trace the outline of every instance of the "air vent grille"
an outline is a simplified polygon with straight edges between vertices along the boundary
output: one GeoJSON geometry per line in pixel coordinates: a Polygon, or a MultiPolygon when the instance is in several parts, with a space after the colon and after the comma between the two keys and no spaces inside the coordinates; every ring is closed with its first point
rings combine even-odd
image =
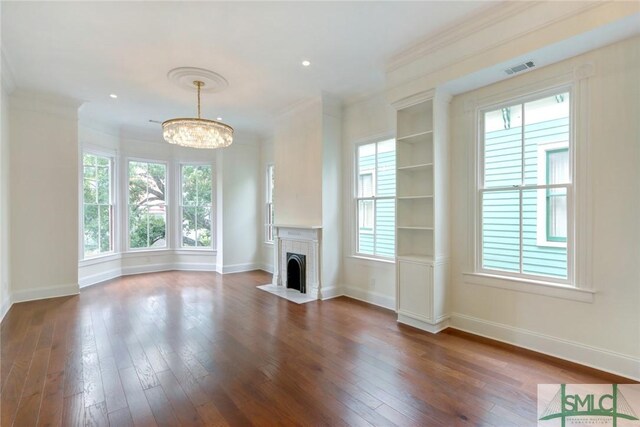
{"type": "Polygon", "coordinates": [[[506,74],[510,75],[524,71],[531,68],[535,67],[535,65],[533,61],[527,61],[529,62],[522,63],[509,68],[505,70],[506,74]]]}

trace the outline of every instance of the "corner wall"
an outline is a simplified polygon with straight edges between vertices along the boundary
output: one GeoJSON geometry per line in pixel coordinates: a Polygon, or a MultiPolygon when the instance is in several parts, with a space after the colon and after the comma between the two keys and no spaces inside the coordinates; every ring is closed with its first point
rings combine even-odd
{"type": "Polygon", "coordinates": [[[10,84],[7,70],[3,60],[0,79],[0,190],[0,322],[11,306],[10,277],[10,228],[9,224],[10,208],[9,198],[10,188],[9,118],[9,96],[10,84]]]}
{"type": "Polygon", "coordinates": [[[77,266],[78,252],[78,134],[77,111],[80,103],[74,100],[16,91],[10,98],[10,180],[11,278],[12,302],[74,294],[79,291],[77,266]]]}
{"type": "Polygon", "coordinates": [[[345,106],[342,113],[342,236],[343,285],[345,295],[390,309],[395,310],[395,263],[369,259],[355,256],[355,229],[354,176],[355,144],[378,141],[395,137],[396,127],[396,114],[383,93],[378,93],[345,106]]]}
{"type": "MultiPolygon", "coordinates": [[[[640,248],[640,118],[640,37],[636,37],[523,75],[455,97],[451,103],[452,159],[451,169],[452,257],[453,327],[519,345],[636,379],[640,379],[640,248]],[[587,190],[590,201],[588,210],[593,224],[582,239],[591,242],[591,281],[595,294],[591,303],[498,288],[491,282],[487,286],[470,283],[464,274],[472,269],[473,228],[469,213],[473,211],[469,195],[474,192],[472,175],[475,113],[466,108],[476,100],[511,91],[535,83],[547,81],[585,63],[593,64],[594,75],[588,78],[586,101],[587,147],[578,148],[586,151],[591,186],[587,190]]],[[[578,178],[577,185],[586,183],[578,178]]]]}

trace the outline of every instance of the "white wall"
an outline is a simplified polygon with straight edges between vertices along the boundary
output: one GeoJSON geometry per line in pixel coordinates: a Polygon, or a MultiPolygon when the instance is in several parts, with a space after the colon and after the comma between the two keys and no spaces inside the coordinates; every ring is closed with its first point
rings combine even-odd
{"type": "Polygon", "coordinates": [[[259,268],[259,250],[258,241],[259,231],[256,218],[262,214],[259,206],[261,171],[259,159],[259,147],[256,141],[252,140],[250,144],[235,143],[221,152],[223,163],[223,179],[222,183],[223,201],[222,211],[223,223],[223,245],[221,249],[223,258],[222,273],[228,273],[251,270],[259,268]]]}
{"type": "Polygon", "coordinates": [[[78,272],[77,268],[78,250],[78,142],[77,110],[80,104],[74,100],[15,91],[10,99],[10,172],[11,286],[13,302],[78,293],[78,272]]]}
{"type": "Polygon", "coordinates": [[[354,163],[355,145],[364,142],[372,142],[395,137],[396,122],[395,111],[389,103],[383,93],[378,93],[342,107],[342,193],[343,201],[342,217],[343,231],[342,235],[343,267],[343,284],[345,295],[395,310],[395,263],[366,259],[353,256],[355,252],[355,207],[353,199],[354,191],[354,163]]]}
{"type": "Polygon", "coordinates": [[[5,69],[4,57],[2,61],[0,92],[0,322],[11,305],[10,282],[10,252],[9,248],[10,240],[10,228],[9,224],[10,206],[9,199],[10,187],[9,128],[9,91],[11,87],[10,77],[8,75],[9,71],[5,69]]]}
{"type": "Polygon", "coordinates": [[[635,378],[640,378],[640,230],[640,87],[640,38],[637,37],[515,78],[455,97],[451,103],[452,159],[451,178],[452,210],[452,256],[453,326],[521,345],[635,378]],[[466,283],[463,273],[469,271],[473,232],[468,214],[472,211],[469,194],[474,191],[472,176],[475,113],[465,107],[479,99],[517,89],[568,72],[585,63],[593,64],[594,74],[587,82],[586,116],[588,145],[579,149],[586,150],[591,185],[588,189],[590,212],[581,212],[592,218],[592,227],[586,231],[586,241],[591,240],[591,281],[596,293],[592,303],[571,300],[466,283]]]}
{"type": "Polygon", "coordinates": [[[280,172],[275,174],[275,194],[274,200],[276,224],[315,226],[322,225],[322,98],[314,98],[310,102],[297,106],[291,111],[278,118],[275,129],[274,146],[275,168],[280,172]]]}

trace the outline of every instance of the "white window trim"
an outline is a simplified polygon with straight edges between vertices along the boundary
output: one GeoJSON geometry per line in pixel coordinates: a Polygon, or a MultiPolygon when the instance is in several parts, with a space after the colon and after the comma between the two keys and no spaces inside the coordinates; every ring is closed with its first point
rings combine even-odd
{"type": "Polygon", "coordinates": [[[117,203],[117,183],[118,169],[117,152],[87,145],[80,150],[79,163],[79,226],[79,262],[96,260],[99,261],[105,260],[117,254],[119,250],[119,243],[117,225],[118,208],[117,203]],[[111,234],[112,246],[110,251],[91,256],[85,256],[84,243],[84,155],[86,154],[109,158],[111,163],[110,190],[110,203],[112,212],[111,225],[111,234]]]}
{"type": "MultiPolygon", "coordinates": [[[[352,195],[350,199],[351,209],[351,226],[352,246],[351,257],[364,260],[390,262],[395,263],[396,255],[389,257],[372,254],[362,253],[358,252],[359,221],[358,214],[358,204],[359,200],[374,200],[374,219],[375,217],[375,201],[380,200],[391,199],[396,200],[396,195],[390,196],[358,197],[358,180],[360,173],[358,165],[358,150],[360,146],[382,142],[393,139],[396,137],[387,135],[379,137],[362,140],[354,143],[352,149],[352,168],[351,179],[352,195]]],[[[374,180],[373,184],[375,193],[375,166],[373,176],[374,180]]],[[[377,147],[376,149],[376,165],[377,163],[377,147]]],[[[374,229],[375,227],[375,218],[374,220],[374,229]]]]}
{"type": "Polygon", "coordinates": [[[265,167],[265,172],[263,176],[265,177],[265,199],[263,215],[264,222],[263,233],[263,243],[267,245],[274,245],[275,229],[274,224],[269,222],[268,219],[269,205],[271,205],[271,209],[273,209],[273,196],[270,183],[272,178],[270,172],[275,174],[275,168],[274,163],[267,163],[265,167]],[[270,241],[268,238],[268,229],[271,228],[271,234],[272,238],[270,241]]]}
{"type": "Polygon", "coordinates": [[[178,215],[177,213],[178,221],[176,231],[177,241],[175,247],[176,250],[194,252],[210,252],[215,250],[216,236],[215,206],[216,194],[215,190],[216,186],[215,177],[215,165],[210,162],[193,162],[186,161],[182,162],[178,162],[177,167],[176,176],[177,180],[175,189],[178,195],[178,215]],[[212,182],[211,205],[209,205],[211,212],[211,246],[199,246],[191,247],[183,245],[182,233],[183,211],[184,206],[183,202],[182,181],[183,177],[182,172],[184,166],[210,166],[212,173],[212,182]]]}
{"type": "MultiPolygon", "coordinates": [[[[537,215],[536,242],[538,246],[562,248],[567,248],[567,242],[547,241],[547,206],[546,195],[538,191],[537,198],[537,215]]],[[[547,152],[562,149],[569,148],[569,144],[562,142],[558,143],[551,143],[542,145],[538,147],[537,161],[538,167],[538,183],[543,183],[540,181],[546,181],[547,167],[547,152]]],[[[569,217],[567,227],[569,228],[569,217]]]]}
{"type": "Polygon", "coordinates": [[[169,184],[171,181],[172,175],[169,162],[165,160],[131,157],[124,158],[124,173],[125,177],[124,184],[125,188],[124,201],[125,207],[123,210],[124,222],[122,228],[125,234],[124,247],[123,253],[147,252],[151,252],[171,250],[172,228],[170,225],[171,217],[171,204],[168,202],[171,201],[171,189],[169,184]],[[129,166],[130,162],[141,162],[159,164],[164,164],[166,173],[165,180],[165,210],[166,214],[165,221],[165,246],[153,248],[149,247],[139,248],[130,248],[129,229],[129,166]]]}
{"type": "MultiPolygon", "coordinates": [[[[478,254],[480,218],[478,195],[479,181],[482,177],[479,152],[482,127],[480,126],[479,111],[504,105],[506,100],[535,98],[567,88],[571,88],[573,149],[570,153],[574,179],[574,203],[575,209],[573,229],[575,250],[572,264],[574,283],[570,286],[549,282],[536,281],[535,293],[552,297],[558,297],[557,289],[561,289],[564,295],[570,299],[583,300],[578,296],[585,293],[595,293],[591,282],[592,250],[592,230],[591,177],[589,173],[588,104],[589,95],[588,78],[594,75],[595,66],[591,63],[585,63],[545,79],[531,83],[520,85],[496,94],[465,102],[465,116],[473,120],[468,124],[474,126],[475,144],[470,144],[469,169],[476,172],[469,174],[468,211],[469,240],[466,265],[467,272],[463,274],[465,284],[499,287],[515,291],[531,293],[532,281],[520,278],[481,273],[478,268],[478,254]],[[536,286],[541,283],[548,286],[536,286]]],[[[589,297],[586,302],[592,302],[594,297],[589,297]]]]}

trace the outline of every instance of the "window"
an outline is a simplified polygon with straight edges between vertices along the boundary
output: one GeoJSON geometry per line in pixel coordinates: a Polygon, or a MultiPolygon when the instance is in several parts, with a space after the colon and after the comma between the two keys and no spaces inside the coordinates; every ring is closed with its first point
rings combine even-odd
{"type": "Polygon", "coordinates": [[[274,213],[273,205],[274,179],[274,165],[267,165],[266,184],[266,191],[265,222],[265,242],[269,243],[273,243],[273,235],[274,213]]]}
{"type": "Polygon", "coordinates": [[[357,223],[356,252],[363,255],[370,255],[389,258],[395,256],[395,193],[396,189],[395,174],[396,163],[395,140],[388,140],[358,146],[356,150],[356,195],[355,202],[357,223]]]}
{"type": "Polygon", "coordinates": [[[167,209],[166,200],[166,165],[161,163],[154,163],[138,161],[130,161],[128,165],[129,187],[129,245],[130,249],[151,248],[161,248],[166,247],[166,213],[167,209]]]}
{"type": "Polygon", "coordinates": [[[113,251],[113,212],[112,173],[113,163],[112,158],[93,154],[85,153],[83,157],[83,250],[85,258],[92,257],[111,252],[113,251]]]}
{"type": "Polygon", "coordinates": [[[181,165],[181,226],[182,230],[181,234],[182,244],[183,247],[207,248],[213,248],[212,229],[212,165],[181,165]]]}
{"type": "Polygon", "coordinates": [[[523,103],[514,103],[499,109],[483,112],[482,164],[482,178],[479,190],[481,218],[480,242],[481,268],[506,274],[569,283],[569,265],[571,261],[571,223],[573,179],[571,164],[571,125],[570,94],[565,92],[523,103]]]}

